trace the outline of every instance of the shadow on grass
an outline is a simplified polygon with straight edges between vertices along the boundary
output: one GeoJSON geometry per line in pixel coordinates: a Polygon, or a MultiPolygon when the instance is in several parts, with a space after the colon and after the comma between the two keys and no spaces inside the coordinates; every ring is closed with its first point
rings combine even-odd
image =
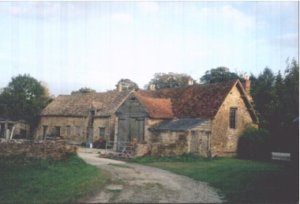
{"type": "Polygon", "coordinates": [[[197,180],[203,181],[220,190],[228,202],[243,203],[247,202],[256,203],[294,203],[299,201],[299,178],[298,167],[295,163],[287,162],[274,162],[264,161],[242,160],[234,158],[221,158],[211,159],[203,158],[191,155],[182,155],[184,156],[168,157],[146,157],[133,159],[132,162],[143,164],[164,169],[178,174],[187,176],[197,180]]]}

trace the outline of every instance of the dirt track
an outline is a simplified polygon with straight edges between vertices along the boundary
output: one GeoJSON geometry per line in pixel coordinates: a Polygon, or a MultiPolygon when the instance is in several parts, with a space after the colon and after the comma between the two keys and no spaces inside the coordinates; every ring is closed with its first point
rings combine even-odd
{"type": "Polygon", "coordinates": [[[106,186],[94,196],[86,200],[84,200],[79,202],[94,203],[118,202],[122,203],[127,202],[152,203],[220,203],[222,201],[214,189],[203,182],[199,182],[186,177],[174,174],[160,169],[136,164],[130,164],[122,161],[118,161],[109,159],[99,158],[96,152],[88,152],[85,150],[79,150],[77,154],[88,163],[94,165],[111,173],[111,183],[106,186]]]}

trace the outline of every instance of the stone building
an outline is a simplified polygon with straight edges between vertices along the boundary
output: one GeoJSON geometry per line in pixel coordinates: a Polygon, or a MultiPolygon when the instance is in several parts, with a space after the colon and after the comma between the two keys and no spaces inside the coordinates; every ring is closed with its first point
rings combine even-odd
{"type": "Polygon", "coordinates": [[[95,93],[68,95],[60,95],[42,111],[39,125],[36,132],[37,139],[43,139],[47,137],[55,136],[64,138],[67,142],[75,144],[90,143],[100,138],[113,142],[115,150],[121,151],[124,145],[134,141],[138,143],[136,151],[138,155],[150,154],[155,155],[172,155],[186,153],[192,153],[207,156],[234,154],[236,150],[238,138],[248,125],[257,126],[258,120],[251,102],[250,89],[250,83],[246,80],[243,85],[238,79],[226,82],[204,85],[193,85],[183,88],[179,88],[155,90],[123,91],[122,83],[118,83],[117,90],[100,93],[95,93]]]}
{"type": "Polygon", "coordinates": [[[114,133],[116,117],[115,113],[118,108],[125,100],[130,95],[128,91],[109,91],[101,93],[87,93],[83,94],[81,93],[70,95],[61,95],[55,98],[41,113],[38,127],[36,131],[36,139],[44,139],[47,137],[61,137],[69,143],[75,144],[90,143],[99,139],[102,138],[110,141],[114,139],[114,133]]]}
{"type": "Polygon", "coordinates": [[[241,134],[248,125],[257,126],[258,120],[252,105],[250,95],[249,97],[250,84],[246,79],[245,88],[239,80],[233,80],[227,82],[205,85],[193,85],[185,88],[169,89],[164,89],[157,91],[138,91],[131,94],[116,112],[118,122],[116,123],[115,132],[115,141],[119,142],[138,141],[137,152],[138,155],[148,154],[155,155],[170,155],[186,153],[193,153],[205,156],[209,156],[233,154],[236,152],[238,139],[241,134]]]}

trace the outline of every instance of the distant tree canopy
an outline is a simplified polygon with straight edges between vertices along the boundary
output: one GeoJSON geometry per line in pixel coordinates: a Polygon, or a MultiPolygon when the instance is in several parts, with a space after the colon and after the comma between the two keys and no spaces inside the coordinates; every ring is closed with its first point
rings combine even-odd
{"type": "Polygon", "coordinates": [[[298,138],[298,132],[292,132],[293,128],[293,120],[299,117],[299,66],[296,60],[292,60],[291,62],[287,61],[287,67],[283,76],[280,71],[276,76],[269,68],[266,67],[263,72],[256,77],[252,75],[250,78],[252,82],[251,89],[251,94],[255,103],[256,109],[259,113],[260,127],[267,129],[272,137],[272,146],[278,151],[290,151],[291,143],[296,143],[292,138],[295,133],[298,138]]]}
{"type": "Polygon", "coordinates": [[[185,87],[194,83],[195,83],[195,80],[190,76],[186,74],[174,73],[170,73],[155,73],[154,78],[152,78],[150,82],[146,85],[146,89],[150,87],[150,85],[155,85],[155,89],[157,90],[165,88],[174,88],[185,87]]]}
{"type": "Polygon", "coordinates": [[[134,90],[138,90],[139,88],[137,84],[129,79],[123,79],[119,80],[119,81],[116,86],[118,90],[118,88],[122,89],[118,91],[134,90]]]}
{"type": "Polygon", "coordinates": [[[29,75],[26,74],[22,75],[18,75],[17,77],[13,77],[10,83],[5,87],[3,91],[0,95],[0,117],[4,117],[13,120],[24,120],[33,125],[36,121],[38,116],[42,110],[51,100],[47,89],[41,85],[41,83],[34,78],[29,75]]]}
{"type": "Polygon", "coordinates": [[[225,67],[217,67],[205,72],[205,76],[204,74],[200,79],[200,83],[201,82],[205,84],[215,83],[220,82],[226,81],[234,79],[238,79],[240,78],[236,73],[232,72],[229,71],[229,68],[225,67]]]}
{"type": "Polygon", "coordinates": [[[96,92],[96,90],[86,87],[82,87],[84,88],[80,88],[80,89],[76,91],[72,91],[71,94],[71,95],[78,94],[94,93],[96,92]]]}

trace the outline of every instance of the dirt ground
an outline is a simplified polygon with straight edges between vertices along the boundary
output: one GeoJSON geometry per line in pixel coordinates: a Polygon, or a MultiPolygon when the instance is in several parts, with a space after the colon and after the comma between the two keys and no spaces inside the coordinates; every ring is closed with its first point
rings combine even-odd
{"type": "Polygon", "coordinates": [[[100,203],[115,202],[122,203],[126,202],[151,203],[221,203],[222,201],[215,190],[207,184],[203,182],[196,181],[184,176],[177,175],[167,171],[151,167],[114,160],[102,158],[99,158],[97,152],[85,149],[78,149],[78,155],[88,163],[111,173],[111,182],[106,185],[103,189],[95,190],[99,193],[79,202],[90,203],[100,203]]]}

